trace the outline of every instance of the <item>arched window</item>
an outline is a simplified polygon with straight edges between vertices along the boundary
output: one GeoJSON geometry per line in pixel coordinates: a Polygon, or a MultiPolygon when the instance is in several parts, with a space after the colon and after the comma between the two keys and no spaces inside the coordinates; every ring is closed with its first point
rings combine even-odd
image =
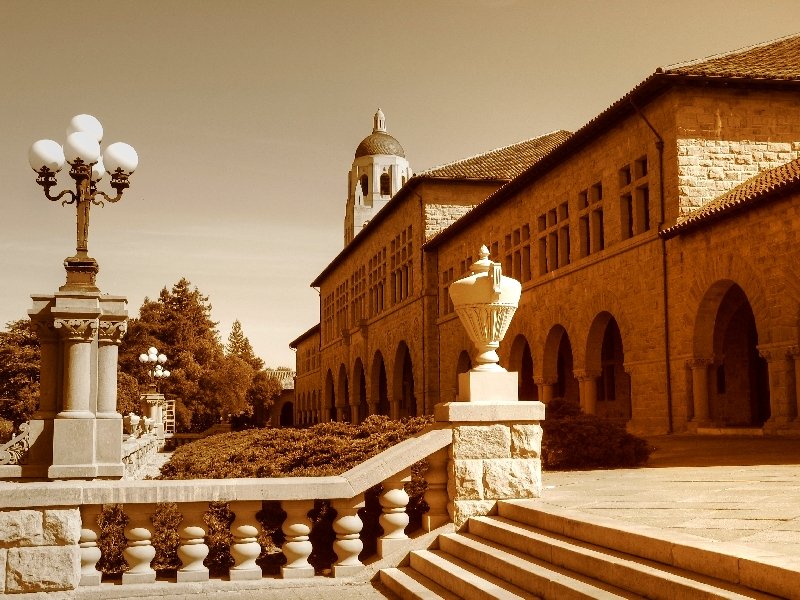
{"type": "Polygon", "coordinates": [[[380,192],[382,196],[391,195],[391,186],[390,177],[388,173],[383,173],[380,178],[380,192]]]}
{"type": "Polygon", "coordinates": [[[361,176],[360,181],[362,192],[364,196],[368,195],[368,188],[369,190],[368,181],[368,176],[365,174],[361,176]]]}

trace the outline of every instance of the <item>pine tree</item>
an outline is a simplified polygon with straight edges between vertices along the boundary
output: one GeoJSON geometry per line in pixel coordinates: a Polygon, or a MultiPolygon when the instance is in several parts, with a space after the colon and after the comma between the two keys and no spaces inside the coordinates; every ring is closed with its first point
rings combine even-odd
{"type": "Polygon", "coordinates": [[[248,338],[243,333],[240,321],[237,319],[233,323],[225,350],[228,356],[234,356],[244,361],[248,364],[256,371],[260,371],[264,366],[263,360],[256,356],[248,338]]]}

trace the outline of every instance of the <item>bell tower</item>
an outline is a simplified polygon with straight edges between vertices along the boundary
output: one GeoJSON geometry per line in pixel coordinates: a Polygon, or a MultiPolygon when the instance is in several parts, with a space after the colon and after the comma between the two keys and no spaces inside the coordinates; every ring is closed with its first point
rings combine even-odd
{"type": "Polygon", "coordinates": [[[373,118],[373,132],[361,141],[356,150],[354,160],[348,176],[348,192],[344,225],[344,244],[347,245],[363,228],[388,202],[413,174],[401,145],[395,138],[387,133],[384,113],[379,108],[373,118]]]}

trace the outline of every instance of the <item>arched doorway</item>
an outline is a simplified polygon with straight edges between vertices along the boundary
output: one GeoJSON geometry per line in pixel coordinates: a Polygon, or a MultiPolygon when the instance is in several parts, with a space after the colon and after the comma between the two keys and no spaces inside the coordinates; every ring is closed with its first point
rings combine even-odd
{"type": "Polygon", "coordinates": [[[538,390],[534,382],[532,354],[527,340],[524,335],[520,334],[515,337],[512,344],[509,365],[509,370],[518,373],[518,396],[519,400],[538,400],[538,390]]]}
{"type": "Polygon", "coordinates": [[[355,364],[353,378],[353,388],[357,405],[357,415],[358,423],[361,423],[369,414],[369,410],[367,401],[366,386],[366,381],[363,364],[359,357],[355,364]]]}
{"type": "Polygon", "coordinates": [[[551,385],[552,399],[562,399],[568,402],[579,404],[579,390],[578,383],[574,375],[572,347],[567,333],[563,326],[557,324],[550,331],[546,340],[543,361],[543,374],[546,385],[551,385]]]}
{"type": "Polygon", "coordinates": [[[625,423],[631,419],[631,379],[624,367],[624,350],[621,333],[616,319],[608,312],[604,311],[596,316],[590,328],[586,348],[586,379],[584,383],[584,411],[625,423]]]}
{"type": "Polygon", "coordinates": [[[390,416],[390,407],[388,398],[387,377],[383,358],[380,351],[376,351],[373,360],[371,371],[371,386],[373,403],[376,405],[376,413],[379,415],[390,416]]]}
{"type": "Polygon", "coordinates": [[[326,376],[325,389],[324,404],[321,411],[321,419],[327,421],[336,421],[336,411],[335,407],[336,397],[334,386],[333,376],[330,370],[328,370],[326,376]]]}
{"type": "Polygon", "coordinates": [[[339,369],[338,378],[338,391],[336,399],[336,410],[337,420],[344,422],[350,422],[350,407],[349,403],[350,399],[349,384],[346,368],[344,364],[341,364],[339,369]]]}
{"type": "Polygon", "coordinates": [[[279,423],[281,427],[290,427],[294,425],[294,417],[293,402],[285,402],[281,408],[280,414],[279,423]]]}
{"type": "MultiPolygon", "coordinates": [[[[708,418],[711,423],[719,427],[761,427],[770,417],[770,397],[767,364],[758,351],[758,332],[752,307],[743,289],[733,281],[721,281],[714,284],[705,295],[698,313],[695,332],[695,358],[708,358],[707,384],[708,418]]],[[[695,414],[702,414],[704,410],[696,405],[702,401],[702,394],[695,393],[695,414]]]]}
{"type": "Polygon", "coordinates": [[[398,405],[397,414],[399,418],[417,416],[417,402],[414,391],[414,384],[413,367],[410,352],[405,342],[401,342],[398,347],[396,354],[394,373],[394,397],[398,405]]]}

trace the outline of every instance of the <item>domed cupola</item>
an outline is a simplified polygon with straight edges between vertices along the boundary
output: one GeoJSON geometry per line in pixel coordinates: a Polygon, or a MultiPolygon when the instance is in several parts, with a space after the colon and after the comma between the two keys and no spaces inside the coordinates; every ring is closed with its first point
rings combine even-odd
{"type": "Polygon", "coordinates": [[[372,134],[363,139],[356,149],[355,158],[371,155],[392,155],[401,157],[405,157],[404,150],[399,142],[392,136],[386,132],[384,113],[379,108],[374,117],[374,124],[372,134]]]}
{"type": "Polygon", "coordinates": [[[379,108],[373,118],[373,132],[361,141],[356,150],[352,167],[348,176],[348,196],[344,226],[344,237],[345,245],[349,243],[406,182],[413,175],[403,148],[395,138],[387,133],[384,114],[379,108]]]}

